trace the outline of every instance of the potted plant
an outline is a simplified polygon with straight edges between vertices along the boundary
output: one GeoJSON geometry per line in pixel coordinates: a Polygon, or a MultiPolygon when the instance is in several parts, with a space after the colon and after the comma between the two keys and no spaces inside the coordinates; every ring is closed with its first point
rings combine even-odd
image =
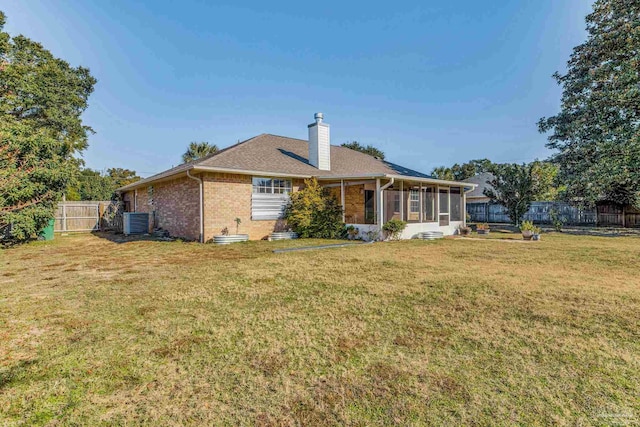
{"type": "Polygon", "coordinates": [[[236,223],[236,234],[229,234],[229,230],[228,227],[224,227],[221,231],[221,235],[214,236],[213,241],[216,244],[228,244],[232,243],[248,241],[250,236],[247,234],[239,234],[239,226],[241,222],[241,218],[237,218],[233,221],[236,223]]]}
{"type": "Polygon", "coordinates": [[[489,234],[490,230],[489,224],[485,223],[478,223],[476,227],[477,233],[482,235],[489,234]]]}
{"type": "Polygon", "coordinates": [[[471,232],[471,228],[467,226],[460,226],[458,230],[460,235],[462,236],[466,236],[470,235],[471,232]]]}
{"type": "Polygon", "coordinates": [[[357,237],[359,233],[359,229],[356,227],[352,225],[350,225],[346,227],[346,230],[349,240],[355,240],[357,237]]]}
{"type": "Polygon", "coordinates": [[[535,226],[533,231],[532,240],[537,241],[541,240],[540,239],[541,228],[536,226],[535,226]]]}
{"type": "Polygon", "coordinates": [[[539,234],[540,230],[540,228],[534,225],[532,221],[523,221],[520,227],[521,232],[524,240],[530,240],[533,238],[534,234],[539,234]]]}

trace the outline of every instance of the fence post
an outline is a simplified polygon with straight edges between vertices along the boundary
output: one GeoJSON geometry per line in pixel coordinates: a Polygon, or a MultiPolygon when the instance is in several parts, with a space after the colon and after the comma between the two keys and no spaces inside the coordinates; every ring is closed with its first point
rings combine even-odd
{"type": "Polygon", "coordinates": [[[102,217],[103,219],[105,207],[103,203],[99,201],[97,209],[98,213],[98,228],[100,231],[104,231],[103,228],[102,217]]]}
{"type": "Polygon", "coordinates": [[[62,232],[67,231],[67,227],[66,208],[66,203],[63,199],[62,206],[62,232]]]}

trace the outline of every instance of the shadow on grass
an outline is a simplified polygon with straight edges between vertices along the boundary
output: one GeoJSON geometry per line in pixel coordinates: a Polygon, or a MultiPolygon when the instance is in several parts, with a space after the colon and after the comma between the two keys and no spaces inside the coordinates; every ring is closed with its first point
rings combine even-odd
{"type": "Polygon", "coordinates": [[[640,228],[621,228],[599,227],[567,227],[562,230],[562,234],[591,236],[608,237],[628,237],[632,236],[636,237],[640,237],[640,228]]]}
{"type": "Polygon", "coordinates": [[[124,235],[123,233],[119,233],[110,231],[103,232],[99,231],[93,231],[91,235],[107,240],[111,242],[120,244],[124,243],[144,241],[170,242],[180,240],[175,238],[165,237],[161,237],[155,236],[151,234],[146,234],[124,235]]]}
{"type": "MultiPolygon", "coordinates": [[[[640,237],[640,228],[599,227],[591,226],[565,226],[560,233],[572,235],[583,236],[614,237],[624,237],[633,236],[640,237]]],[[[508,234],[520,234],[520,229],[513,225],[498,223],[492,223],[490,224],[491,233],[498,233],[503,235],[508,234]]],[[[542,228],[543,233],[547,233],[556,232],[554,228],[548,224],[536,224],[542,228]]],[[[475,224],[471,226],[474,228],[475,224]]]]}
{"type": "Polygon", "coordinates": [[[7,388],[13,384],[19,382],[23,376],[28,367],[36,363],[36,360],[29,359],[31,360],[22,360],[6,369],[0,371],[0,390],[7,388]]]}

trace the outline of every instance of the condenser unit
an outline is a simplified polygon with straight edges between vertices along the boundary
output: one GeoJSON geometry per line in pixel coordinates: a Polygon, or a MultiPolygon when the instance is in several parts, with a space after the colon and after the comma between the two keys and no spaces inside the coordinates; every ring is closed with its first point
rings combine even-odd
{"type": "Polygon", "coordinates": [[[144,234],[148,233],[149,215],[148,213],[128,212],[123,213],[123,231],[125,235],[138,234],[144,234]]]}

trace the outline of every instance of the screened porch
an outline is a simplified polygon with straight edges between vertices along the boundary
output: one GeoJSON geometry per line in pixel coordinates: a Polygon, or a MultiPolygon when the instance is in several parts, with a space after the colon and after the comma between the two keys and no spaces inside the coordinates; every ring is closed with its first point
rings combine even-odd
{"type": "Polygon", "coordinates": [[[343,207],[344,223],[357,227],[364,232],[379,231],[384,223],[392,219],[402,220],[408,223],[407,228],[402,238],[410,238],[423,231],[439,230],[447,234],[454,234],[455,230],[465,223],[465,205],[464,186],[435,184],[408,180],[392,180],[371,179],[369,180],[344,180],[324,184],[343,207]]]}

